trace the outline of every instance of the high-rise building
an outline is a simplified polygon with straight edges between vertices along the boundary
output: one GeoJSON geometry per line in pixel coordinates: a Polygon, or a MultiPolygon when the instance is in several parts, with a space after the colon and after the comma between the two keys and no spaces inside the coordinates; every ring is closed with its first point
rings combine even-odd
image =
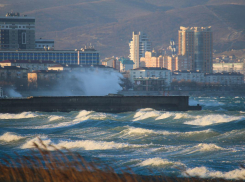
{"type": "Polygon", "coordinates": [[[27,17],[26,15],[22,16],[21,17],[19,13],[7,13],[5,17],[0,17],[0,49],[10,49],[14,50],[19,49],[35,49],[35,18],[33,17],[27,17]]]}
{"type": "Polygon", "coordinates": [[[140,66],[140,58],[143,57],[144,57],[146,51],[151,51],[151,43],[147,37],[148,36],[144,33],[140,32],[133,32],[132,35],[132,41],[130,41],[129,45],[130,49],[130,53],[129,57],[131,61],[132,59],[134,63],[134,68],[139,68],[140,66]]]}
{"type": "Polygon", "coordinates": [[[179,55],[185,56],[187,57],[191,57],[192,61],[192,70],[198,70],[205,73],[212,73],[213,50],[213,37],[211,27],[183,27],[181,26],[178,34],[179,44],[179,55]]]}

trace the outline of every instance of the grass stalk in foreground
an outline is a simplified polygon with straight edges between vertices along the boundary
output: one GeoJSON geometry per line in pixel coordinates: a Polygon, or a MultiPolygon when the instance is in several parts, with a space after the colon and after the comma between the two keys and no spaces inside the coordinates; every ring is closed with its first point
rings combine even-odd
{"type": "Polygon", "coordinates": [[[53,146],[48,146],[53,148],[55,150],[50,152],[40,138],[40,145],[33,143],[38,152],[33,151],[31,155],[22,157],[16,154],[16,160],[6,155],[6,159],[0,159],[0,182],[37,182],[41,181],[50,182],[76,181],[87,182],[151,182],[202,182],[226,182],[229,180],[219,179],[209,179],[187,178],[172,178],[164,176],[147,176],[135,175],[129,167],[127,171],[122,171],[122,173],[118,174],[110,167],[106,165],[100,164],[96,162],[89,162],[85,161],[83,157],[76,153],[66,150],[68,152],[64,153],[53,146]]]}

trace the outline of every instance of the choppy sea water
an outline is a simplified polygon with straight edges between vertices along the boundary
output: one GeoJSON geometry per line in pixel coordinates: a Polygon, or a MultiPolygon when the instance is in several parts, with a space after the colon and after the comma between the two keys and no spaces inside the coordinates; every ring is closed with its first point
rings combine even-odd
{"type": "Polygon", "coordinates": [[[204,98],[200,97],[198,98],[190,98],[190,105],[194,105],[199,104],[203,106],[203,111],[173,112],[157,111],[150,108],[143,108],[135,112],[131,112],[116,114],[102,113],[82,110],[78,112],[62,113],[28,112],[17,114],[0,114],[0,158],[4,157],[6,153],[14,158],[16,152],[20,155],[27,155],[33,147],[33,142],[39,142],[38,137],[42,138],[45,144],[51,144],[58,148],[66,147],[66,148],[79,153],[86,158],[98,158],[105,163],[119,170],[129,167],[137,174],[163,174],[171,176],[186,176],[186,172],[191,176],[198,176],[203,178],[210,177],[212,178],[219,177],[227,179],[245,179],[245,170],[239,166],[245,163],[245,97],[214,97],[204,98]]]}

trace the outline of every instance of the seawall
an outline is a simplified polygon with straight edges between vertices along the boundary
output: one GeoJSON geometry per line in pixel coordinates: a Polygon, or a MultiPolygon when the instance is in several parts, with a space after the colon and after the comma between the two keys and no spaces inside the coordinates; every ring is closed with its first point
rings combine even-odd
{"type": "Polygon", "coordinates": [[[157,110],[176,111],[186,111],[190,109],[193,110],[200,110],[201,106],[189,107],[189,96],[72,96],[70,97],[36,97],[20,98],[4,99],[0,99],[0,113],[18,113],[28,111],[56,112],[66,112],[84,110],[90,110],[98,112],[108,112],[115,113],[122,112],[135,111],[142,108],[152,108],[157,110]]]}

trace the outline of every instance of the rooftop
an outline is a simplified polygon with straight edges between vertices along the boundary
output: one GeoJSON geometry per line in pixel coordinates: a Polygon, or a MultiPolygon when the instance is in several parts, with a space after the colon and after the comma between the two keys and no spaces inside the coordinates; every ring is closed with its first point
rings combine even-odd
{"type": "Polygon", "coordinates": [[[239,72],[223,72],[221,73],[209,73],[211,74],[207,73],[206,76],[210,76],[208,75],[213,76],[218,76],[227,75],[225,76],[231,75],[235,76],[236,75],[240,76],[244,75],[239,72]]]}
{"type": "Polygon", "coordinates": [[[128,59],[123,57],[124,58],[121,58],[117,61],[119,61],[123,64],[135,64],[132,60],[128,59]]]}
{"type": "Polygon", "coordinates": [[[0,63],[23,63],[38,64],[55,64],[55,62],[53,61],[48,61],[34,60],[5,60],[1,62],[0,63]]]}
{"type": "Polygon", "coordinates": [[[0,67],[0,69],[11,70],[29,70],[27,68],[23,68],[15,66],[7,66],[3,67],[0,67]]]}
{"type": "Polygon", "coordinates": [[[132,70],[169,70],[163,67],[140,67],[132,70]]]}

